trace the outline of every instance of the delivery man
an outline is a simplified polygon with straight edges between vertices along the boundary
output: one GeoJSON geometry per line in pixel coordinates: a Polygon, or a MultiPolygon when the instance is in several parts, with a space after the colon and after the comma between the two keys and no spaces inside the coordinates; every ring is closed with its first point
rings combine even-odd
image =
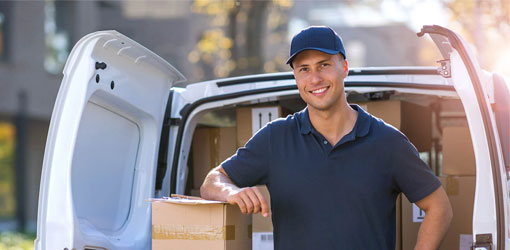
{"type": "Polygon", "coordinates": [[[451,222],[452,210],[446,194],[437,178],[420,158],[416,149],[401,132],[368,113],[356,105],[348,105],[344,89],[344,80],[349,72],[342,40],[331,28],[322,26],[305,28],[292,39],[288,63],[292,68],[300,95],[307,105],[305,109],[290,116],[273,121],[260,130],[234,155],[209,173],[201,188],[202,198],[225,201],[231,204],[237,204],[243,213],[260,213],[264,216],[269,216],[268,204],[255,185],[267,184],[271,198],[275,250],[314,249],[395,249],[395,202],[399,193],[404,193],[409,200],[425,211],[426,215],[419,231],[416,249],[437,249],[451,222]]]}

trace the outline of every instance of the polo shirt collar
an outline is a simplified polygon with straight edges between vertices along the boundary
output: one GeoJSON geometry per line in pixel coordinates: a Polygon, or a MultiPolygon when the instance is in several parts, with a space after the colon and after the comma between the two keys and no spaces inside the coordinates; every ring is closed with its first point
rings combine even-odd
{"type": "Polygon", "coordinates": [[[312,126],[309,117],[308,109],[306,106],[304,109],[300,111],[297,115],[297,118],[299,126],[300,132],[303,134],[309,134],[312,130],[312,126]]]}
{"type": "Polygon", "coordinates": [[[354,128],[357,137],[362,137],[367,135],[369,131],[370,127],[370,115],[358,105],[356,104],[351,104],[350,106],[357,111],[358,111],[358,117],[354,128]]]}
{"type": "MultiPolygon", "coordinates": [[[[362,137],[367,135],[369,131],[370,127],[370,118],[369,120],[370,115],[365,111],[357,104],[351,104],[350,106],[358,112],[358,116],[355,125],[353,129],[357,137],[362,137]]],[[[308,108],[306,107],[297,114],[298,123],[301,134],[308,134],[312,132],[312,126],[310,121],[309,116],[308,108]]]]}

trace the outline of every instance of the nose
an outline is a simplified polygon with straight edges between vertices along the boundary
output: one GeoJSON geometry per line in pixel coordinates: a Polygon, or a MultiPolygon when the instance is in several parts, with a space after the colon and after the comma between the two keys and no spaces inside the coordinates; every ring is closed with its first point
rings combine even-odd
{"type": "Polygon", "coordinates": [[[323,80],[322,76],[321,75],[320,71],[312,71],[310,75],[310,83],[314,85],[320,84],[323,80]]]}

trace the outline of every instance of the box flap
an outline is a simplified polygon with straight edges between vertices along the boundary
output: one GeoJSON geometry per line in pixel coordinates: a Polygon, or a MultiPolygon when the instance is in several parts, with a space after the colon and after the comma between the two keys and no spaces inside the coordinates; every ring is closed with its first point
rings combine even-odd
{"type": "Polygon", "coordinates": [[[229,204],[226,202],[209,200],[205,200],[198,197],[196,197],[188,196],[191,198],[171,197],[167,197],[150,199],[151,202],[164,202],[177,204],[194,205],[200,205],[221,204],[229,204]]]}

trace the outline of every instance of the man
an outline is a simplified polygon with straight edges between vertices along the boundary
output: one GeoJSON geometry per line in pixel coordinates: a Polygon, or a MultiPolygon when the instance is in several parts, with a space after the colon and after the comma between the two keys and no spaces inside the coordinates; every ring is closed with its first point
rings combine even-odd
{"type": "Polygon", "coordinates": [[[367,113],[358,106],[348,104],[344,91],[344,80],[348,74],[348,66],[341,38],[329,27],[310,27],[303,30],[293,38],[288,63],[292,67],[301,98],[307,103],[307,108],[291,116],[270,123],[251,138],[249,142],[234,155],[208,174],[200,191],[203,198],[226,201],[238,205],[243,213],[262,213],[264,217],[269,215],[267,203],[255,185],[266,184],[271,194],[275,249],[395,249],[395,200],[400,191],[427,213],[419,231],[416,249],[437,249],[451,221],[452,213],[448,199],[439,181],[420,158],[414,146],[399,131],[367,113]]]}

